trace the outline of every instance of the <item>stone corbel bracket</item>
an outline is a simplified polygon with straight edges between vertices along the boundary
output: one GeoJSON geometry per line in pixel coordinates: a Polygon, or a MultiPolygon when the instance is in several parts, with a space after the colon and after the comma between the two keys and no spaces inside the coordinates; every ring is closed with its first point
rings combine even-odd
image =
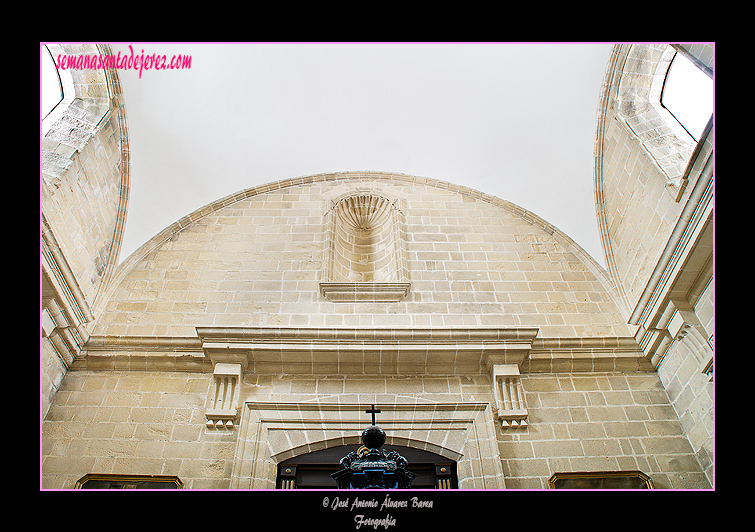
{"type": "Polygon", "coordinates": [[[247,364],[247,354],[232,350],[229,348],[209,351],[209,355],[213,365],[213,378],[205,405],[206,425],[208,429],[231,430],[238,425],[240,417],[240,391],[243,374],[247,364]]]}
{"type": "Polygon", "coordinates": [[[528,413],[526,408],[520,380],[519,366],[515,364],[497,364],[492,367],[491,374],[494,388],[497,416],[503,428],[527,428],[527,419],[528,413]]]}
{"type": "Polygon", "coordinates": [[[712,335],[708,336],[693,308],[686,301],[670,300],[663,309],[654,328],[646,331],[641,328],[638,332],[639,342],[654,367],[658,367],[675,342],[684,342],[698,366],[698,371],[707,374],[712,380],[713,355],[712,335]]]}

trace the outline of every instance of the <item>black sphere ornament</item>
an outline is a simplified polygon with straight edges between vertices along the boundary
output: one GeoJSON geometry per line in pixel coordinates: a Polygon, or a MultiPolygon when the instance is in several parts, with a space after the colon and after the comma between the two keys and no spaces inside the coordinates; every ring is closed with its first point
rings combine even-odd
{"type": "Polygon", "coordinates": [[[412,481],[417,475],[407,469],[408,464],[405,458],[395,451],[386,451],[380,449],[386,441],[386,434],[383,429],[375,425],[375,415],[381,411],[373,406],[365,412],[372,415],[372,424],[363,431],[361,437],[363,446],[356,450],[350,452],[340,460],[341,469],[331,474],[339,489],[409,489],[412,481]]]}
{"type": "Polygon", "coordinates": [[[364,430],[361,437],[363,445],[370,449],[379,449],[386,442],[386,435],[383,429],[377,426],[373,425],[364,430]]]}

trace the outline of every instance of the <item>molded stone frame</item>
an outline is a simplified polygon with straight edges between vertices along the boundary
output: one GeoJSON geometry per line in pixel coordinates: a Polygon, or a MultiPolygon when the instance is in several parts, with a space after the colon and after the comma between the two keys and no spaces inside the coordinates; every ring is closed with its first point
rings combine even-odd
{"type": "Polygon", "coordinates": [[[555,473],[548,479],[548,488],[553,489],[590,489],[594,490],[615,489],[654,489],[652,479],[646,474],[637,470],[631,471],[608,471],[586,472],[563,472],[555,473]]]}
{"type": "Polygon", "coordinates": [[[340,194],[329,199],[330,205],[326,215],[327,247],[327,263],[323,281],[319,284],[321,293],[327,300],[347,302],[398,301],[407,297],[410,287],[405,251],[404,212],[401,198],[382,187],[368,184],[361,184],[345,191],[340,187],[340,194]]]}
{"type": "Polygon", "coordinates": [[[217,363],[239,363],[244,372],[269,374],[388,375],[491,374],[494,365],[517,364],[524,373],[592,372],[597,371],[654,371],[654,367],[634,337],[552,338],[537,339],[538,328],[373,329],[331,328],[197,327],[197,338],[135,337],[89,337],[85,356],[74,359],[72,369],[95,371],[127,371],[144,368],[154,371],[190,371],[211,373],[217,363]]]}
{"type": "MultiPolygon", "coordinates": [[[[247,402],[243,410],[230,487],[234,489],[275,489],[278,463],[294,456],[339,445],[359,444],[362,430],[369,424],[364,415],[366,405],[320,402],[313,403],[247,402]]],[[[459,403],[421,403],[379,405],[382,411],[380,425],[386,431],[388,444],[404,445],[427,450],[456,461],[459,489],[501,489],[505,487],[504,478],[491,409],[488,403],[459,403]]]]}

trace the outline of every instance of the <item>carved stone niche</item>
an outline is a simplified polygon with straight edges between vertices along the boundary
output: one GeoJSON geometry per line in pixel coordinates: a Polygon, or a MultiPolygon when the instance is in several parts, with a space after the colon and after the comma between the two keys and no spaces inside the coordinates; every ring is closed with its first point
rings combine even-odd
{"type": "Polygon", "coordinates": [[[492,366],[492,372],[494,391],[497,409],[497,416],[503,428],[522,428],[527,427],[527,419],[528,413],[525,404],[519,377],[520,377],[519,367],[515,364],[497,364],[492,366]]]}
{"type": "Polygon", "coordinates": [[[324,281],[320,283],[321,295],[332,301],[398,301],[407,296],[410,286],[404,249],[403,215],[399,199],[390,197],[381,190],[365,187],[352,190],[331,201],[331,207],[327,214],[328,246],[328,258],[324,281]]]}

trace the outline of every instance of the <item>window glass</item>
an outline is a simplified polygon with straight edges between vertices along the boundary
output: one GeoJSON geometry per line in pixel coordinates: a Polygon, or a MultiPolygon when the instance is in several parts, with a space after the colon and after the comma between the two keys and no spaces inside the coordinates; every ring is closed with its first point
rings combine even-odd
{"type": "Polygon", "coordinates": [[[669,67],[661,96],[661,103],[695,140],[699,140],[708,121],[712,115],[713,107],[713,83],[711,79],[682,54],[677,53],[669,67]]]}
{"type": "Polygon", "coordinates": [[[63,100],[63,93],[62,86],[58,72],[51,54],[47,46],[43,46],[41,61],[41,117],[44,118],[63,100]]]}

